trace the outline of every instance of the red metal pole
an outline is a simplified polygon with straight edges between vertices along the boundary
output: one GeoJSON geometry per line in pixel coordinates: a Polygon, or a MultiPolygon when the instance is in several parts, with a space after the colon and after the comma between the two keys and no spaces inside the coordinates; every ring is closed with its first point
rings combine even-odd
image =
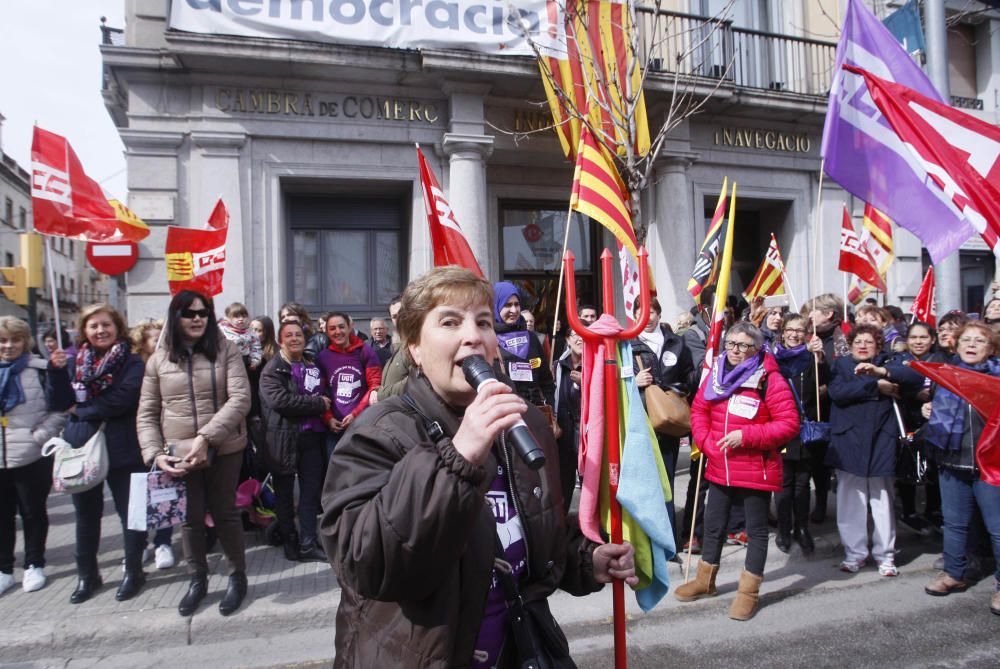
{"type": "MultiPolygon", "coordinates": [[[[605,402],[606,440],[608,457],[610,498],[611,542],[623,543],[621,508],[617,500],[617,492],[619,483],[621,442],[619,429],[620,413],[618,389],[619,369],[617,359],[617,340],[635,338],[644,328],[648,321],[650,305],[648,281],[648,252],[643,248],[639,248],[640,297],[640,313],[633,326],[614,337],[601,337],[587,328],[579,320],[576,307],[575,280],[573,268],[574,257],[571,251],[567,251],[564,257],[566,281],[566,307],[568,324],[585,339],[595,342],[602,340],[605,345],[605,402]]],[[[627,669],[626,634],[625,623],[624,582],[616,580],[612,582],[613,594],[614,633],[615,645],[615,669],[627,669]]],[[[612,255],[606,248],[601,256],[603,299],[603,313],[615,317],[613,281],[612,255]]]]}

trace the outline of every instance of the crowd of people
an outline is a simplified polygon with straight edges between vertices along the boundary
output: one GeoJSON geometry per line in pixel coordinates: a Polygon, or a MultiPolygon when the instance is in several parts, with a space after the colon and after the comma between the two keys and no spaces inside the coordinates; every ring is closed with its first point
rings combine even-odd
{"type": "MultiPolygon", "coordinates": [[[[75,448],[104,431],[110,468],[103,484],[71,496],[75,515],[77,583],[69,602],[86,602],[104,586],[98,564],[106,486],[119,517],[125,554],[116,600],[132,599],[146,586],[145,564],[174,568],[172,527],[144,533],[127,525],[131,475],[155,468],[186,481],[187,515],[179,533],[191,582],[177,609],[191,616],[208,593],[208,553],[217,541],[227,559],[230,577],[218,609],[226,616],[239,610],[248,591],[243,520],[234,500],[243,479],[268,477],[275,496],[273,543],[292,561],[330,561],[344,590],[337,618],[338,665],[380,662],[404,666],[421,658],[495,667],[502,654],[532,652],[506,643],[511,606],[542,607],[526,619],[545,619],[545,598],[558,587],[583,595],[614,579],[635,582],[631,546],[587,542],[570,513],[575,492],[582,406],[583,339],[568,327],[546,334],[513,282],[490,283],[455,267],[434,269],[411,284],[363,334],[344,311],[314,317],[298,303],[284,304],[274,320],[234,302],[219,319],[212,299],[188,290],[173,296],[165,319],[128,327],[122,314],[106,303],[83,308],[75,333],[47,330],[38,340],[21,319],[0,317],[0,594],[14,586],[16,516],[23,526],[23,590],[44,588],[52,461],[41,446],[58,434],[75,448]],[[516,456],[504,433],[523,418],[548,460],[536,470],[516,456]],[[503,383],[471,387],[461,369],[469,356],[482,356],[503,383]]],[[[1000,557],[1000,489],[986,481],[975,452],[986,421],[961,397],[932,383],[907,363],[933,360],[1000,377],[1000,297],[989,302],[980,316],[950,311],[934,326],[905,317],[900,309],[866,303],[850,312],[837,295],[821,294],[800,311],[729,301],[721,344],[708,362],[709,309],[696,306],[669,324],[654,297],[646,329],[631,343],[636,384],[645,399],[653,386],[683,398],[690,410],[690,435],[655,433],[671,489],[684,443],[691,446],[691,482],[682,515],[672,499],[664,508],[679,547],[701,556],[693,579],[674,589],[681,602],[713,596],[724,544],[746,545],[744,566],[729,617],[745,621],[756,613],[773,524],[775,548],[786,553],[797,543],[806,556],[815,550],[811,527],[826,520],[829,492],[835,489],[836,523],[844,553],[839,569],[855,574],[872,560],[881,577],[895,577],[897,522],[943,545],[940,572],[924,589],[935,597],[967,589],[1000,557]],[[930,463],[923,481],[897,480],[901,444],[910,440],[930,463]]],[[[597,308],[583,304],[578,315],[586,327],[598,320],[597,308]]],[[[989,609],[1000,616],[1000,569],[989,609]]]]}

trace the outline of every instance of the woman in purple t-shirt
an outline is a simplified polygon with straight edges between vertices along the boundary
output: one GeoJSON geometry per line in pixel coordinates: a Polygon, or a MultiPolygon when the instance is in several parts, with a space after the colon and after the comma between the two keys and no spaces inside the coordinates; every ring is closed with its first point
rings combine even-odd
{"type": "Polygon", "coordinates": [[[261,375],[260,393],[267,434],[264,460],[272,473],[277,501],[276,510],[286,558],[290,560],[325,561],[326,557],[317,541],[317,520],[324,467],[326,430],[324,417],[329,415],[332,401],[326,394],[326,384],[318,367],[304,358],[306,339],[301,323],[288,321],[281,324],[278,334],[279,353],[268,362],[261,375]],[[294,518],[294,482],[297,474],[299,479],[300,494],[298,512],[300,535],[296,532],[294,518]]]}

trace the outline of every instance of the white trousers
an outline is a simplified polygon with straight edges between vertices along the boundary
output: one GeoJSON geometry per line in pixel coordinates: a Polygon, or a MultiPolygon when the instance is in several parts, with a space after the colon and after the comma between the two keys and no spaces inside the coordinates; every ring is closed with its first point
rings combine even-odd
{"type": "Polygon", "coordinates": [[[870,508],[873,525],[871,554],[876,563],[893,562],[896,533],[894,506],[894,477],[862,477],[837,469],[837,523],[841,541],[848,561],[862,561],[868,558],[868,513],[870,508]]]}

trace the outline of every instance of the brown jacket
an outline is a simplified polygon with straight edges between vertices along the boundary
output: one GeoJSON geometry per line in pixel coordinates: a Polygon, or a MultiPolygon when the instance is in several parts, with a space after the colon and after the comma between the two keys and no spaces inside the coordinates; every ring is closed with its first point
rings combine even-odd
{"type": "Polygon", "coordinates": [[[189,439],[199,435],[204,436],[220,456],[240,452],[247,442],[245,418],[251,406],[250,387],[242,358],[235,344],[223,338],[215,363],[211,362],[201,353],[175,363],[170,361],[166,350],[161,348],[148,359],[143,381],[137,419],[137,429],[144,460],[148,466],[163,449],[164,438],[171,440],[189,439]]]}
{"type": "MultiPolygon", "coordinates": [[[[424,668],[464,667],[470,665],[490,584],[495,553],[496,522],[484,498],[498,464],[492,453],[482,467],[473,466],[458,453],[448,436],[434,444],[427,436],[423,421],[401,397],[393,397],[366,410],[348,430],[333,453],[323,495],[322,539],[343,590],[336,623],[336,667],[357,669],[391,667],[424,668]]],[[[584,541],[574,520],[568,522],[563,512],[555,443],[546,420],[531,406],[525,420],[536,435],[543,435],[547,464],[541,471],[532,471],[512,454],[511,480],[524,529],[529,564],[519,586],[526,601],[544,599],[559,586],[577,596],[597,591],[602,586],[594,580],[591,558],[594,544],[584,541]]],[[[461,418],[434,393],[425,378],[411,374],[405,390],[423,412],[439,422],[447,435],[455,434],[461,418]]]]}

